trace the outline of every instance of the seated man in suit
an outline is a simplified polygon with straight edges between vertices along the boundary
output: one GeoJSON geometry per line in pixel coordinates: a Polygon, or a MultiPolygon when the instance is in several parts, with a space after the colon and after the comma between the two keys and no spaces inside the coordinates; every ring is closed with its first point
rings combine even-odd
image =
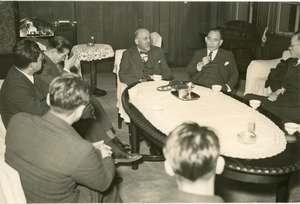
{"type": "Polygon", "coordinates": [[[196,123],[188,122],[190,123],[183,123],[174,129],[167,138],[163,151],[166,159],[165,162],[165,170],[170,176],[174,176],[178,185],[178,189],[174,189],[168,192],[161,202],[173,203],[178,202],[185,203],[189,202],[202,203],[211,202],[215,203],[220,202],[224,202],[221,197],[214,195],[214,190],[215,174],[221,174],[224,168],[225,163],[224,158],[219,155],[220,147],[218,138],[213,131],[205,127],[201,127],[196,123]]]}
{"type": "Polygon", "coordinates": [[[49,203],[100,202],[121,202],[116,186],[112,182],[115,175],[115,170],[114,161],[111,157],[111,152],[110,147],[106,146],[102,141],[93,144],[89,141],[85,140],[72,128],[71,124],[79,120],[84,108],[89,102],[89,87],[77,75],[67,74],[64,76],[55,78],[50,85],[47,101],[50,106],[49,111],[43,116],[22,112],[15,114],[11,119],[7,128],[5,161],[11,166],[18,171],[20,176],[25,195],[28,203],[38,203],[45,202],[49,203]]]}
{"type": "MultiPolygon", "coordinates": [[[[49,84],[55,77],[59,76],[63,73],[68,72],[74,68],[76,57],[75,55],[68,59],[68,55],[71,49],[71,45],[64,37],[60,36],[55,36],[50,38],[48,42],[46,51],[44,53],[44,59],[42,69],[37,73],[40,77],[42,79],[49,84]],[[63,67],[60,63],[64,62],[63,67]]],[[[112,140],[115,144],[119,146],[122,150],[127,150],[131,147],[127,144],[123,144],[119,139],[113,132],[113,126],[108,117],[104,109],[98,100],[93,96],[91,96],[91,103],[87,105],[84,111],[81,121],[74,124],[75,129],[81,134],[87,131],[90,124],[88,118],[93,118],[102,126],[106,133],[112,140]],[[84,117],[87,120],[82,121],[84,117]]]]}
{"type": "MultiPolygon", "coordinates": [[[[15,66],[11,67],[4,81],[0,91],[0,112],[5,128],[9,123],[9,121],[13,115],[19,112],[25,112],[41,116],[45,114],[49,109],[49,107],[46,103],[46,97],[49,85],[38,76],[35,73],[41,69],[44,56],[36,42],[28,39],[24,39],[16,44],[13,49],[13,54],[15,66]]],[[[111,146],[114,153],[115,161],[126,163],[136,161],[142,157],[139,155],[133,155],[125,152],[116,145],[106,133],[102,126],[92,118],[84,124],[88,124],[88,129],[80,135],[91,142],[95,142],[103,139],[107,145],[111,146]]]]}
{"type": "Polygon", "coordinates": [[[265,84],[265,87],[270,87],[272,91],[267,97],[250,94],[245,95],[245,100],[257,99],[261,101],[262,107],[279,118],[283,122],[291,122],[300,123],[300,32],[295,33],[291,39],[291,45],[289,46],[289,50],[291,54],[291,59],[283,60],[279,63],[275,69],[271,69],[271,71],[265,84]]]}
{"type": "Polygon", "coordinates": [[[221,31],[217,29],[212,29],[205,38],[207,48],[196,51],[191,61],[187,67],[187,71],[190,76],[190,80],[194,83],[200,85],[210,88],[214,85],[221,85],[224,92],[231,92],[234,88],[238,81],[238,77],[239,75],[234,57],[231,51],[227,51],[219,47],[223,43],[221,31]]]}
{"type": "Polygon", "coordinates": [[[162,49],[158,47],[150,45],[150,32],[146,29],[142,28],[135,31],[135,44],[137,45],[124,51],[121,61],[119,73],[120,81],[128,85],[140,81],[150,80],[152,75],[162,75],[162,78],[168,80],[172,78],[172,73],[168,65],[164,54],[162,49]]]}

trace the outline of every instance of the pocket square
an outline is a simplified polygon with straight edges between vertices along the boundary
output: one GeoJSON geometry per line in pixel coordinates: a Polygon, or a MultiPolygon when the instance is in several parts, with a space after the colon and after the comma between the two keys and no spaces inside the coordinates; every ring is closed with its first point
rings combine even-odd
{"type": "Polygon", "coordinates": [[[227,60],[224,65],[225,66],[227,66],[229,63],[227,60]]]}

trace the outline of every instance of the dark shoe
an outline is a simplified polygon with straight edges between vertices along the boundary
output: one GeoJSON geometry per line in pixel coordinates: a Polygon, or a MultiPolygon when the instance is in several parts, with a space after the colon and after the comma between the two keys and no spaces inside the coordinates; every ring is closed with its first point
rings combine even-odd
{"type": "Polygon", "coordinates": [[[161,149],[155,146],[151,145],[149,149],[150,154],[152,155],[159,156],[163,156],[163,153],[161,149]]]}
{"type": "Polygon", "coordinates": [[[126,144],[122,143],[120,139],[116,136],[111,140],[114,144],[115,144],[121,149],[124,151],[128,151],[131,150],[131,146],[128,144],[126,144]]]}
{"type": "Polygon", "coordinates": [[[122,154],[115,153],[114,152],[113,157],[115,161],[115,163],[131,163],[136,161],[142,158],[142,156],[141,155],[136,153],[132,154],[128,153],[122,154]]]}

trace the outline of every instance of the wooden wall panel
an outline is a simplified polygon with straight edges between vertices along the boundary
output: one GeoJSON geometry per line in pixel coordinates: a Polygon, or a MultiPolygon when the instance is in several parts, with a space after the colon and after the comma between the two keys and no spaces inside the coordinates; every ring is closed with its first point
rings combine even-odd
{"type": "Polygon", "coordinates": [[[104,10],[105,5],[101,2],[76,2],[75,5],[76,10],[77,32],[77,38],[78,44],[81,44],[90,42],[91,36],[94,36],[96,44],[97,43],[108,43],[108,39],[104,39],[104,10]]]}
{"type": "MultiPolygon", "coordinates": [[[[137,2],[111,2],[109,3],[110,15],[107,17],[110,19],[109,24],[107,27],[109,30],[110,35],[109,38],[110,44],[112,45],[113,49],[121,49],[128,48],[134,45],[134,31],[138,28],[140,27],[139,22],[139,3],[137,2]]],[[[105,31],[107,30],[106,28],[105,31]]]]}

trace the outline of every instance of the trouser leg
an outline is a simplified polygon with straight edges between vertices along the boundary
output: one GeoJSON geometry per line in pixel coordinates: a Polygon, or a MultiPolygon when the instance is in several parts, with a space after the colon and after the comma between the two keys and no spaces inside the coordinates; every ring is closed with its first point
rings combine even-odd
{"type": "Polygon", "coordinates": [[[98,141],[103,140],[105,144],[110,146],[111,147],[114,154],[117,155],[124,156],[128,154],[118,147],[106,133],[102,126],[97,122],[93,119],[80,119],[80,120],[73,124],[73,126],[80,135],[85,139],[93,143],[98,141]]]}
{"type": "Polygon", "coordinates": [[[96,121],[102,126],[105,131],[106,132],[112,129],[113,127],[113,126],[108,117],[103,107],[99,101],[93,96],[92,96],[90,100],[92,105],[94,108],[94,113],[96,117],[96,121]]]}

